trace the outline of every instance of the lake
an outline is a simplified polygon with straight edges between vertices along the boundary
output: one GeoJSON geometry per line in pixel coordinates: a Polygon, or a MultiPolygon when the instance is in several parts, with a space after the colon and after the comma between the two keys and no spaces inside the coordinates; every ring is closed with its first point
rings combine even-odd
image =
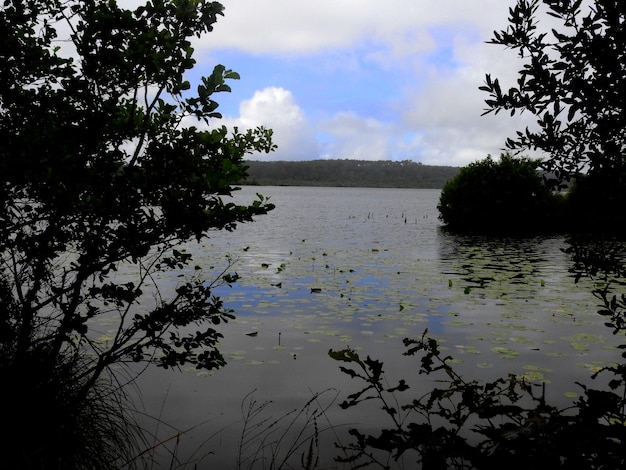
{"type": "Polygon", "coordinates": [[[469,378],[491,379],[513,373],[546,385],[546,397],[567,404],[580,390],[573,382],[588,382],[592,372],[618,358],[615,346],[619,343],[597,314],[590,280],[574,283],[565,237],[501,238],[451,235],[441,228],[436,207],[440,190],[282,187],[245,187],[235,195],[238,202],[251,202],[256,192],[270,197],[277,209],[252,223],[240,225],[235,232],[215,232],[209,240],[188,246],[198,264],[215,273],[233,261],[232,269],[242,277],[233,287],[216,291],[236,313],[237,319],[219,328],[224,335],[221,347],[229,365],[213,374],[149,370],[140,377],[141,405],[149,415],[160,418],[163,422],[148,420],[146,426],[155,436],[155,443],[181,433],[179,437],[159,446],[155,458],[167,461],[171,453],[189,468],[247,468],[270,468],[270,460],[289,453],[294,441],[315,409],[325,410],[314,421],[324,439],[320,457],[324,468],[334,468],[332,441],[345,438],[348,425],[360,427],[378,426],[383,412],[377,417],[357,409],[343,412],[337,404],[361,385],[339,372],[339,364],[328,357],[329,349],[355,348],[360,354],[383,360],[391,382],[404,377],[416,392],[431,386],[423,376],[417,377],[418,359],[403,357],[403,337],[419,337],[426,328],[458,362],[459,371],[469,378]],[[246,413],[249,442],[239,448],[246,413]],[[283,421],[274,421],[294,409],[283,421]]]}

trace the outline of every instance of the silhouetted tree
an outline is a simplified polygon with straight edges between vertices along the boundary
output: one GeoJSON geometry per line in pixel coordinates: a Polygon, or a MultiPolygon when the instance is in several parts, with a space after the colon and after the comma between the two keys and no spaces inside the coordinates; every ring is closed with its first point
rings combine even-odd
{"type": "Polygon", "coordinates": [[[552,223],[555,209],[558,203],[558,198],[545,183],[538,171],[539,161],[527,158],[514,158],[507,154],[502,154],[499,161],[495,161],[489,156],[483,160],[474,162],[463,168],[457,176],[447,182],[442,190],[438,206],[441,220],[447,225],[454,229],[489,231],[511,231],[544,230],[552,223]]]}
{"type": "Polygon", "coordinates": [[[224,274],[216,279],[200,271],[181,279],[173,290],[160,292],[156,275],[193,266],[191,255],[179,246],[189,240],[201,240],[213,230],[229,229],[273,208],[263,197],[245,206],[222,200],[232,192],[231,184],[245,178],[244,154],[273,149],[270,131],[259,129],[242,133],[217,126],[203,131],[197,126],[219,116],[213,93],[231,91],[227,81],[240,77],[220,64],[191,93],[185,74],[195,66],[190,39],[211,31],[223,8],[219,3],[200,0],[172,0],[148,2],[131,11],[112,1],[15,0],[2,2],[0,13],[0,372],[3,378],[1,402],[18,410],[15,420],[2,422],[9,434],[2,444],[10,449],[0,453],[0,467],[61,468],[107,466],[105,454],[88,463],[63,459],[60,443],[78,437],[74,428],[84,416],[70,417],[72,408],[86,410],[98,401],[93,395],[101,378],[113,363],[144,361],[168,368],[188,364],[208,370],[225,364],[216,346],[220,334],[214,327],[232,316],[211,292],[216,283],[229,283],[237,276],[224,274]],[[103,316],[115,324],[107,342],[97,340],[93,328],[103,316]],[[53,407],[48,420],[38,411],[53,407]]]}
{"type": "Polygon", "coordinates": [[[485,85],[480,88],[489,94],[485,114],[506,111],[512,113],[529,112],[536,117],[536,128],[519,131],[505,143],[514,153],[536,148],[546,152],[548,157],[542,164],[544,169],[555,174],[562,180],[584,173],[594,182],[584,182],[584,200],[594,199],[585,210],[597,220],[598,210],[613,220],[615,211],[623,212],[626,181],[626,95],[623,91],[626,87],[626,3],[621,0],[518,0],[516,6],[510,9],[509,25],[506,30],[496,31],[490,43],[517,51],[523,63],[516,85],[506,89],[498,79],[487,75],[485,85]],[[554,28],[544,27],[540,17],[555,23],[554,28]]]}

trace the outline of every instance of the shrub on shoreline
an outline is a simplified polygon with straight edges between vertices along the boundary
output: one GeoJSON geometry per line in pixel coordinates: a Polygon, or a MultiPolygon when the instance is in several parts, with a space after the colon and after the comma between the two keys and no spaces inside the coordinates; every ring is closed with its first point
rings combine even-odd
{"type": "Polygon", "coordinates": [[[499,161],[493,160],[491,156],[462,168],[458,176],[447,182],[442,190],[438,207],[440,218],[449,228],[463,230],[482,230],[492,232],[529,231],[553,229],[554,218],[563,202],[563,197],[555,193],[538,172],[540,161],[524,157],[514,158],[507,154],[501,154],[499,161]]]}

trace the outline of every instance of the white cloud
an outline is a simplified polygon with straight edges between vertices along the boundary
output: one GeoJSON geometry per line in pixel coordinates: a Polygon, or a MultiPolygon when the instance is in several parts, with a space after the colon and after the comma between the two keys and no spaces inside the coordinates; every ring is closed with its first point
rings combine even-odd
{"type": "Polygon", "coordinates": [[[291,92],[279,87],[269,87],[255,92],[252,97],[241,102],[238,117],[231,117],[223,119],[223,123],[232,127],[236,126],[242,129],[250,129],[260,126],[273,129],[273,141],[279,147],[276,151],[268,155],[264,154],[253,156],[269,160],[297,160],[317,158],[319,153],[313,130],[302,110],[295,101],[291,92]]]}
{"type": "MultiPolygon", "coordinates": [[[[513,52],[486,43],[494,30],[506,28],[508,10],[515,0],[437,0],[319,0],[312,2],[289,0],[220,0],[226,8],[224,17],[220,17],[213,32],[194,41],[199,70],[215,64],[221,52],[235,52],[238,61],[254,58],[254,65],[242,76],[248,90],[258,90],[240,103],[238,115],[226,117],[221,123],[245,129],[263,126],[273,129],[278,151],[254,157],[276,160],[294,160],[324,158],[382,159],[413,159],[428,164],[464,165],[486,155],[499,153],[506,139],[533,122],[528,115],[513,119],[505,115],[480,117],[487,94],[478,90],[487,72],[499,78],[505,89],[515,82],[520,65],[513,52]]],[[[554,20],[547,16],[541,20],[544,28],[555,26],[554,20]]],[[[133,0],[133,5],[144,1],[133,0]]]]}
{"type": "Polygon", "coordinates": [[[486,72],[500,78],[503,83],[513,84],[520,65],[514,54],[492,45],[471,43],[462,37],[457,37],[453,46],[454,67],[441,69],[431,64],[422,88],[410,90],[407,95],[406,105],[402,118],[407,130],[416,129],[420,132],[419,147],[420,161],[426,164],[444,164],[462,166],[490,154],[498,155],[505,144],[506,138],[514,136],[515,132],[534,125],[534,118],[527,113],[513,117],[506,113],[481,115],[486,108],[485,100],[490,96],[477,88],[484,83],[486,72]]]}
{"type": "MultiPolygon", "coordinates": [[[[260,61],[265,57],[291,64],[300,64],[310,59],[316,68],[315,83],[311,83],[310,69],[288,68],[289,84],[282,83],[284,76],[270,68],[254,70],[260,75],[272,74],[272,88],[261,85],[253,97],[241,102],[239,116],[227,120],[229,124],[247,128],[263,125],[274,130],[278,151],[266,158],[293,160],[321,158],[386,159],[413,159],[428,164],[461,166],[490,154],[498,154],[506,139],[532,122],[529,115],[516,120],[504,115],[481,117],[487,94],[478,90],[487,72],[499,78],[505,87],[514,82],[520,65],[513,52],[486,43],[494,30],[506,28],[508,9],[514,3],[501,0],[477,0],[473,2],[410,0],[319,0],[315,2],[298,2],[291,0],[223,0],[226,16],[218,21],[213,32],[195,44],[201,60],[210,60],[221,51],[236,51],[260,61]],[[324,102],[324,89],[332,89],[340,93],[330,94],[328,103],[324,102]],[[297,97],[308,104],[304,109],[296,101],[297,97]],[[392,88],[393,93],[379,93],[392,88]]],[[[254,82],[256,77],[247,75],[243,78],[254,82]]]]}
{"type": "Polygon", "coordinates": [[[330,142],[324,146],[324,154],[325,158],[342,159],[375,160],[387,160],[391,157],[388,139],[390,129],[383,123],[371,118],[363,118],[351,112],[341,112],[330,119],[319,123],[318,128],[330,137],[330,142]]]}
{"type": "Polygon", "coordinates": [[[506,114],[481,116],[487,95],[477,89],[484,79],[484,71],[488,63],[499,63],[494,72],[497,76],[514,79],[515,64],[497,57],[501,52],[495,48],[483,56],[475,49],[460,41],[453,49],[457,65],[444,72],[436,65],[425,66],[419,76],[421,86],[406,90],[405,101],[396,105],[399,118],[388,122],[348,110],[341,111],[330,117],[313,122],[307,119],[291,92],[279,87],[271,87],[255,92],[253,97],[241,102],[239,117],[226,120],[228,124],[247,129],[262,125],[273,129],[278,151],[260,158],[275,160],[297,160],[323,158],[375,160],[395,160],[414,159],[425,164],[462,166],[490,154],[497,155],[504,145],[505,139],[532,122],[527,119],[512,119],[506,114]]]}
{"type": "Polygon", "coordinates": [[[268,53],[272,54],[314,52],[330,48],[347,47],[364,40],[394,44],[395,48],[402,47],[415,48],[416,44],[412,33],[443,24],[472,24],[474,28],[493,30],[493,18],[497,18],[495,25],[502,24],[509,6],[504,0],[484,0],[473,2],[461,2],[457,0],[441,0],[434,2],[427,0],[388,0],[384,2],[377,0],[318,0],[314,2],[304,2],[289,0],[222,0],[225,10],[225,17],[219,19],[214,31],[200,46],[207,49],[233,48],[255,53],[268,53]]]}

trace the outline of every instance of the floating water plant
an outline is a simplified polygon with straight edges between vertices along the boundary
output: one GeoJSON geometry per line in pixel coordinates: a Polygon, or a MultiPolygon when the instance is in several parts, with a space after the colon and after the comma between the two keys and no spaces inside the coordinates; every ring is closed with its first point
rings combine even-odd
{"type": "Polygon", "coordinates": [[[246,351],[232,351],[228,356],[229,360],[234,360],[238,361],[240,360],[244,360],[246,356],[246,351]]]}
{"type": "Polygon", "coordinates": [[[550,383],[550,381],[546,379],[542,373],[538,371],[529,371],[522,374],[516,375],[518,380],[523,380],[527,382],[544,383],[550,383]]]}
{"type": "Polygon", "coordinates": [[[501,359],[512,359],[518,356],[519,352],[503,347],[496,347],[491,349],[491,351],[498,354],[501,359]]]}
{"type": "Polygon", "coordinates": [[[459,352],[469,354],[481,354],[481,351],[476,348],[475,346],[467,345],[455,345],[456,348],[459,352]]]}

